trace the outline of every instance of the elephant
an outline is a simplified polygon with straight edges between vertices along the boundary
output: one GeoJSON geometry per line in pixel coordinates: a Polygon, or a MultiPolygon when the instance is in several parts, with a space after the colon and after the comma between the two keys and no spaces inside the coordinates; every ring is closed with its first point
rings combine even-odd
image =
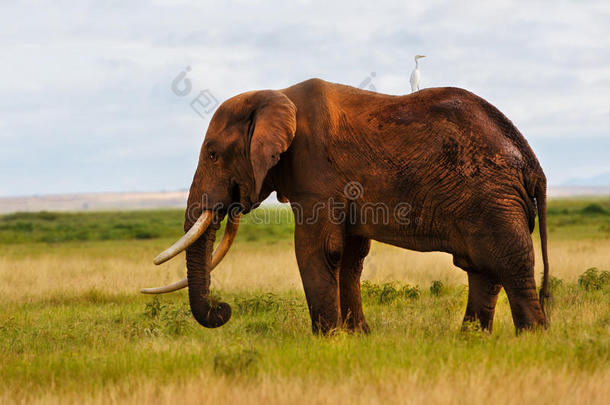
{"type": "Polygon", "coordinates": [[[158,265],[186,249],[187,278],[170,286],[143,290],[149,293],[169,292],[187,286],[192,315],[202,325],[211,329],[225,324],[231,316],[231,307],[210,297],[210,273],[230,248],[242,214],[250,212],[274,191],[281,202],[289,202],[295,215],[295,251],[314,333],[327,334],[339,328],[365,333],[370,331],[362,309],[360,277],[372,240],[416,251],[438,251],[452,254],[454,265],[466,271],[469,289],[464,322],[475,322],[491,333],[498,294],[503,287],[507,294],[516,331],[548,326],[544,303],[549,297],[546,215],[546,177],[528,142],[511,121],[489,102],[466,90],[452,87],[430,88],[407,95],[387,95],[313,78],[284,89],[245,92],[225,101],[212,116],[200,152],[187,203],[183,237],[154,260],[158,265]],[[538,215],[544,272],[539,295],[536,290],[532,237],[538,215]],[[218,248],[213,252],[216,232],[225,216],[228,225],[218,248]]]}

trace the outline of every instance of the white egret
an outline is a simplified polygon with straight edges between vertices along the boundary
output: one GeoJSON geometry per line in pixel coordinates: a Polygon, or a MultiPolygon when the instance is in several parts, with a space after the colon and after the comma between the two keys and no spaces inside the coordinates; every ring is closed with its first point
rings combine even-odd
{"type": "Polygon", "coordinates": [[[412,92],[419,90],[420,75],[418,63],[418,59],[423,58],[426,56],[424,55],[416,55],[415,58],[415,68],[411,74],[410,79],[411,88],[412,92]]]}

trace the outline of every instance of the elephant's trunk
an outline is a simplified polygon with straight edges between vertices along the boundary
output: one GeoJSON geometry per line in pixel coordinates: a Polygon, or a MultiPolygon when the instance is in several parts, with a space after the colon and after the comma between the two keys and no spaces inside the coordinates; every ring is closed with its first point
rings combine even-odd
{"type": "MultiPolygon", "coordinates": [[[[191,226],[187,233],[192,235],[190,236],[186,235],[168,249],[156,257],[154,261],[155,264],[160,264],[168,260],[182,250],[186,250],[188,246],[196,241],[203,233],[207,227],[204,223],[210,223],[214,215],[208,210],[209,218],[205,218],[202,214],[195,225],[191,226]],[[197,231],[195,226],[199,226],[201,230],[197,231]],[[188,240],[192,240],[189,244],[188,240]]],[[[237,234],[240,221],[240,213],[233,215],[229,215],[226,225],[225,231],[221,240],[213,254],[212,258],[210,271],[214,269],[222,260],[230,248],[237,234]]],[[[185,278],[179,281],[163,287],[147,288],[140,289],[143,294],[160,294],[172,292],[187,287],[189,279],[185,278]]]]}
{"type": "MultiPolygon", "coordinates": [[[[215,328],[223,325],[231,318],[231,308],[227,303],[217,302],[210,296],[210,273],[212,269],[212,255],[216,232],[220,224],[219,218],[216,215],[215,218],[200,237],[186,249],[187,273],[190,305],[192,313],[195,318],[202,326],[210,328],[215,328]]],[[[193,225],[187,221],[185,224],[185,230],[187,230],[193,225]]]]}

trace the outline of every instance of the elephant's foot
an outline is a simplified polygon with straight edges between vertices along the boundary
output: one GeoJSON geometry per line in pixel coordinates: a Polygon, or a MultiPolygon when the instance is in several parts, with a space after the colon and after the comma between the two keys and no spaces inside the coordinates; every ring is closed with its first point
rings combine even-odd
{"type": "Polygon", "coordinates": [[[338,317],[339,316],[338,312],[334,314],[318,314],[316,315],[312,314],[312,332],[317,335],[323,335],[328,336],[341,329],[338,317]]]}
{"type": "Polygon", "coordinates": [[[348,310],[346,314],[342,312],[342,325],[344,329],[351,333],[362,333],[366,334],[370,333],[370,329],[363,315],[354,317],[351,311],[348,310]]]}
{"type": "Polygon", "coordinates": [[[370,329],[365,320],[362,307],[361,296],[360,279],[363,267],[363,262],[370,249],[370,240],[368,239],[356,236],[349,236],[345,238],[344,250],[340,267],[340,299],[342,319],[344,328],[351,332],[357,332],[369,333],[370,329]]]}

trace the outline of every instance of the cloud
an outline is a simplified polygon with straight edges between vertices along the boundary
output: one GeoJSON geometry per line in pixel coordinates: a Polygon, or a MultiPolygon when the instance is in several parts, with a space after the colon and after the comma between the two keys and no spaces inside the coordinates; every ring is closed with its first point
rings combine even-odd
{"type": "Polygon", "coordinates": [[[484,2],[466,7],[462,4],[435,1],[406,4],[378,2],[273,2],[142,2],[94,1],[69,4],[63,2],[4,4],[0,7],[0,42],[3,52],[0,79],[0,195],[110,190],[152,190],[188,187],[209,117],[199,117],[189,105],[197,92],[208,88],[219,102],[243,91],[260,88],[282,88],[314,76],[356,86],[375,71],[374,85],[380,93],[403,94],[409,91],[408,79],[416,52],[428,54],[421,67],[423,87],[454,85],[466,88],[491,101],[516,123],[535,148],[552,184],[609,170],[607,160],[610,89],[610,7],[607,2],[538,2],[515,5],[511,2],[484,2]],[[170,91],[172,80],[189,65],[193,93],[181,98],[170,91]]]}

